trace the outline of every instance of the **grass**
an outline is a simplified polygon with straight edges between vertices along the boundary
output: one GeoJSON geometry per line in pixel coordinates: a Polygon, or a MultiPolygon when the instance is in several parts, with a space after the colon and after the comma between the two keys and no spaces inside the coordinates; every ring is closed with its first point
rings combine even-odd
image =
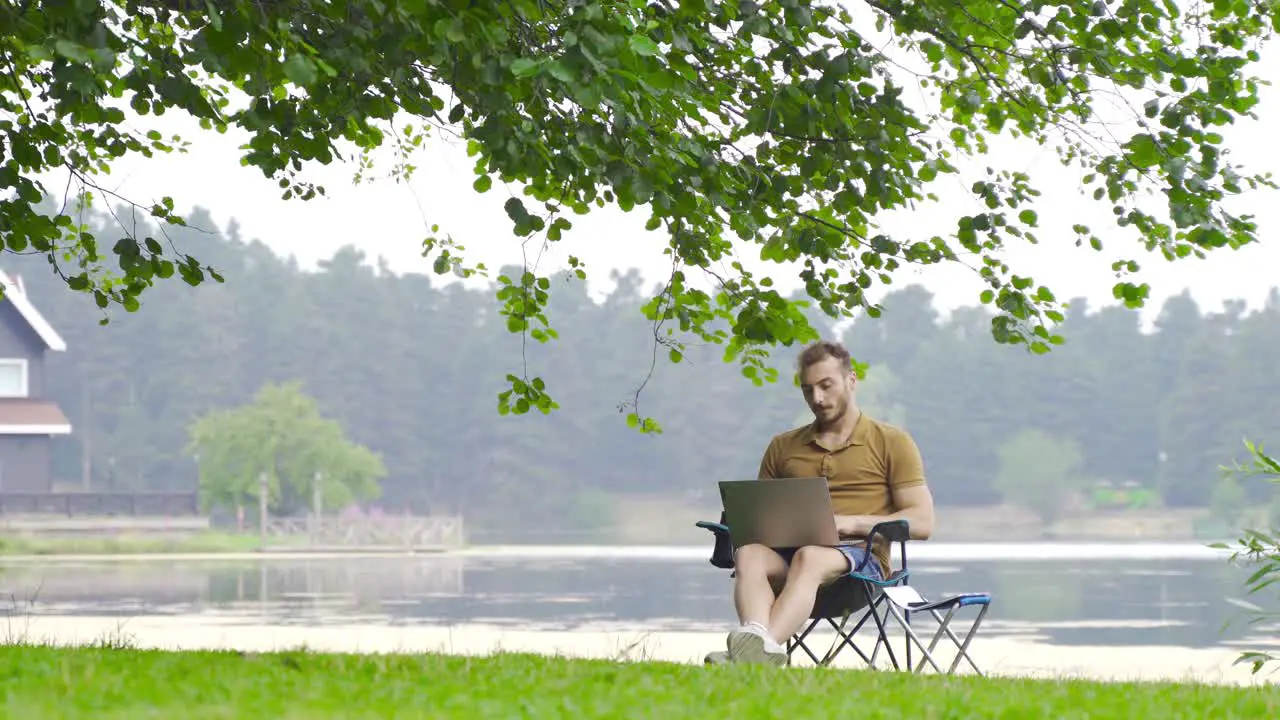
{"type": "MultiPolygon", "coordinates": [[[[257,551],[261,546],[258,535],[208,531],[186,535],[162,536],[142,534],[120,534],[108,536],[64,537],[13,535],[0,535],[0,556],[31,555],[187,553],[228,553],[257,551]]],[[[273,545],[303,544],[305,538],[299,539],[272,537],[273,545]]]]}
{"type": "Polygon", "coordinates": [[[730,666],[705,667],[653,662],[622,663],[509,654],[470,658],[440,655],[351,655],[306,653],[170,652],[111,647],[65,648],[15,645],[0,647],[3,715],[16,718],[270,718],[320,720],[327,718],[749,718],[844,718],[904,720],[1051,718],[1055,720],[1133,718],[1230,720],[1280,717],[1280,694],[1271,689],[1172,684],[1136,684],[911,676],[899,673],[730,666]]]}

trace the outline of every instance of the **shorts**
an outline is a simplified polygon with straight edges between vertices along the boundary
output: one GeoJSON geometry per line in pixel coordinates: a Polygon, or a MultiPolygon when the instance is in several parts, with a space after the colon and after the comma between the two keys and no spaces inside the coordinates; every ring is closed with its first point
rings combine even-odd
{"type": "MultiPolygon", "coordinates": [[[[865,548],[851,545],[840,545],[835,547],[849,560],[849,574],[853,575],[853,569],[867,557],[868,552],[865,548]]],[[[859,574],[876,581],[882,581],[883,577],[879,561],[872,555],[866,562],[859,574]]],[[[798,548],[790,548],[776,550],[789,565],[798,548]]]]}

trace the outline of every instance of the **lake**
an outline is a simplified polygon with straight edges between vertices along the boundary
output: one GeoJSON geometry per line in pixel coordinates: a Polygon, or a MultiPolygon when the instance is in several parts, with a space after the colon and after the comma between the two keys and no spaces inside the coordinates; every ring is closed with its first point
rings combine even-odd
{"type": "MultiPolygon", "coordinates": [[[[6,598],[9,640],[92,642],[109,635],[156,647],[228,647],[265,650],[294,645],[341,650],[434,649],[476,651],[511,649],[616,656],[644,640],[644,656],[697,662],[708,650],[719,649],[733,619],[730,576],[707,562],[706,548],[481,548],[445,555],[350,557],[141,558],[13,559],[0,561],[0,597],[6,598]]],[[[989,591],[995,599],[972,652],[987,670],[998,672],[1133,675],[1135,663],[1141,676],[1247,680],[1229,664],[1242,649],[1274,649],[1277,625],[1250,625],[1232,599],[1244,599],[1245,569],[1230,566],[1223,555],[1196,545],[1061,545],[940,544],[921,547],[912,554],[913,585],[930,598],[966,591],[989,591]]],[[[831,640],[819,640],[816,651],[826,650],[831,640]]]]}

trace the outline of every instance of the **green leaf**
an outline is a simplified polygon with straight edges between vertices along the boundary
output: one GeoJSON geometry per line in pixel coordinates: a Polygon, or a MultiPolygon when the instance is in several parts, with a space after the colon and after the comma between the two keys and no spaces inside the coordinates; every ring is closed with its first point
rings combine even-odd
{"type": "Polygon", "coordinates": [[[568,83],[574,82],[576,78],[571,70],[560,60],[556,60],[547,64],[547,69],[549,74],[561,82],[568,83]]]}
{"type": "Polygon", "coordinates": [[[1135,135],[1128,144],[1129,154],[1129,159],[1136,167],[1144,169],[1151,167],[1159,163],[1161,153],[1158,145],[1151,135],[1143,133],[1135,135]]]}
{"type": "Polygon", "coordinates": [[[288,80],[298,86],[307,87],[315,83],[318,78],[317,67],[311,59],[301,54],[293,54],[288,57],[283,66],[283,70],[288,80]]]}
{"type": "Polygon", "coordinates": [[[86,63],[90,61],[90,57],[87,48],[77,43],[65,38],[57,38],[54,44],[54,48],[57,54],[71,61],[82,63],[86,63]]]}
{"type": "Polygon", "coordinates": [[[510,64],[511,72],[518,78],[525,78],[536,74],[540,69],[540,63],[536,60],[529,58],[518,58],[510,64]]]}
{"type": "Polygon", "coordinates": [[[653,40],[646,36],[642,35],[632,35],[629,40],[629,44],[633,52],[643,56],[657,56],[660,52],[659,48],[653,40]]]}

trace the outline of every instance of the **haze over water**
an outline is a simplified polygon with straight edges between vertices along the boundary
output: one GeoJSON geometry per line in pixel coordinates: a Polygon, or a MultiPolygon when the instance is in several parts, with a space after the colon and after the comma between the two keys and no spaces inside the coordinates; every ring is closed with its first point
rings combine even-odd
{"type": "MultiPolygon", "coordinates": [[[[8,600],[7,639],[67,643],[108,642],[171,648],[230,648],[261,651],[301,646],[337,651],[437,651],[479,653],[512,650],[604,657],[666,659],[693,663],[720,646],[733,618],[728,574],[707,564],[705,548],[565,548],[480,548],[449,555],[358,557],[280,557],[239,559],[155,558],[12,559],[0,563],[0,590],[8,600]]],[[[1243,598],[1244,569],[1231,567],[1222,554],[1194,544],[1072,545],[936,544],[914,553],[912,584],[930,598],[965,591],[991,591],[995,600],[971,652],[982,668],[991,673],[1190,679],[1242,682],[1262,680],[1231,664],[1241,650],[1273,649],[1276,625],[1250,625],[1231,600],[1243,598]]],[[[835,636],[824,634],[811,645],[821,655],[835,636]]],[[[931,633],[934,624],[917,618],[916,631],[931,633]]],[[[864,629],[859,644],[869,651],[872,635],[864,629]]],[[[963,633],[972,615],[964,615],[953,628],[963,633]]],[[[857,659],[849,652],[840,665],[857,659]]]]}

